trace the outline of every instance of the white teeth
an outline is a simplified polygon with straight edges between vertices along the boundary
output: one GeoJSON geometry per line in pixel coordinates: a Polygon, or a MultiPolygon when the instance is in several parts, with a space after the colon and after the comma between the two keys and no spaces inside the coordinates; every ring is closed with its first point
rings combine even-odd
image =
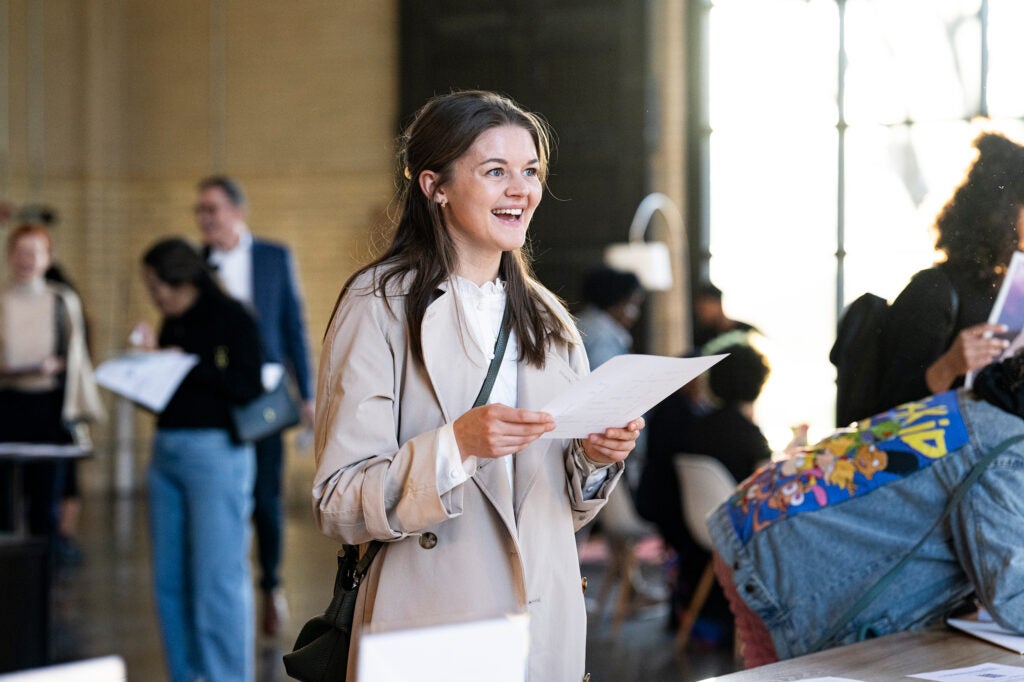
{"type": "Polygon", "coordinates": [[[523,211],[522,209],[508,209],[496,209],[491,212],[497,215],[500,214],[514,216],[518,216],[522,215],[523,211]]]}

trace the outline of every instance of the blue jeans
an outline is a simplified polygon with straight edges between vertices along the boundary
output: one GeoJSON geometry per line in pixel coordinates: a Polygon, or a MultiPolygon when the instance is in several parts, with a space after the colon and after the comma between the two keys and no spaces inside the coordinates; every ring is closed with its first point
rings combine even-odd
{"type": "Polygon", "coordinates": [[[255,463],[252,446],[233,444],[226,429],[157,429],[148,475],[155,589],[163,641],[172,682],[183,682],[200,678],[214,682],[250,682],[254,677],[254,612],[248,554],[255,463]]]}

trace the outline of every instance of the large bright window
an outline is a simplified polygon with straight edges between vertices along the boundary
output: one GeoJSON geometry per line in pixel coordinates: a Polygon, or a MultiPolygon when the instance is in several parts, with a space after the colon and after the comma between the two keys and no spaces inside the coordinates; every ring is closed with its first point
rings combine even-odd
{"type": "Polygon", "coordinates": [[[1018,32],[1024,24],[1024,2],[1009,0],[716,0],[704,3],[707,41],[706,159],[708,171],[704,238],[710,279],[724,291],[727,313],[760,328],[773,372],[758,407],[758,420],[774,447],[782,447],[790,436],[789,426],[807,421],[815,438],[834,427],[834,369],[827,359],[840,309],[859,294],[868,290],[893,299],[914,273],[935,261],[931,223],[972,159],[971,140],[983,129],[999,130],[1024,141],[1024,89],[1019,86],[1024,47],[1018,32]]]}

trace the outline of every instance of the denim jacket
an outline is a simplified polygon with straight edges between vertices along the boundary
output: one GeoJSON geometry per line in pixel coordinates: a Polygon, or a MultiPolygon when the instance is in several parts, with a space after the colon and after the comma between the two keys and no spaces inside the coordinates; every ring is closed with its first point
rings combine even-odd
{"type": "MultiPolygon", "coordinates": [[[[942,514],[947,501],[977,461],[1006,438],[1024,433],[1024,420],[960,389],[934,397],[945,399],[958,416],[959,436],[946,453],[932,453],[925,466],[906,466],[896,475],[858,465],[857,475],[848,480],[850,490],[865,482],[861,492],[836,500],[825,500],[819,489],[806,494],[821,498],[804,513],[783,514],[768,524],[759,520],[745,531],[737,522],[737,505],[759,475],[764,479],[787,464],[780,462],[767,465],[738,487],[738,493],[712,513],[708,522],[716,551],[731,569],[739,595],[768,628],[780,659],[806,654],[842,614],[922,538],[942,514]]],[[[947,518],[925,542],[884,591],[840,629],[826,647],[850,643],[866,637],[922,628],[939,621],[970,596],[976,596],[1002,627],[1024,633],[1024,443],[1016,443],[992,462],[947,518]]],[[[889,464],[907,460],[890,453],[889,464]]],[[[774,511],[786,507],[773,501],[774,511]]]]}

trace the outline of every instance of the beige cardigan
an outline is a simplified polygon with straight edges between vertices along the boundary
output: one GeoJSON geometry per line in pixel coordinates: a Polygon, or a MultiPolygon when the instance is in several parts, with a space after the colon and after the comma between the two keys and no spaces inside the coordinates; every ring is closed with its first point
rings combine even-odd
{"type": "MultiPolygon", "coordinates": [[[[69,427],[79,422],[92,421],[99,421],[105,418],[105,412],[93,374],[93,368],[86,345],[84,320],[80,300],[73,290],[62,284],[47,281],[43,284],[46,293],[62,303],[67,315],[68,343],[66,360],[65,392],[62,413],[62,418],[69,427]]],[[[3,356],[4,336],[8,332],[0,322],[0,358],[3,356]]],[[[0,321],[4,319],[3,311],[4,297],[0,295],[0,321]]]]}
{"type": "MultiPolygon", "coordinates": [[[[514,499],[502,462],[481,459],[474,477],[439,497],[435,473],[438,429],[470,408],[486,373],[487,365],[470,361],[464,351],[457,303],[446,290],[427,309],[422,326],[425,368],[414,361],[407,342],[401,292],[395,292],[393,315],[369,289],[370,275],[365,273],[346,295],[328,331],[322,350],[317,396],[316,471],[313,492],[315,518],[324,533],[344,544],[363,544],[372,539],[386,541],[361,588],[356,609],[354,644],[362,627],[375,632],[528,613],[530,617],[529,681],[533,682],[582,680],[584,672],[586,617],[574,533],[597,513],[622,473],[623,465],[615,465],[595,499],[585,500],[582,491],[586,471],[577,441],[540,439],[515,456],[514,499]],[[436,535],[436,546],[420,540],[425,533],[436,535]]],[[[518,371],[519,408],[537,409],[588,372],[585,353],[578,343],[550,349],[543,371],[521,362],[518,371]]],[[[357,649],[354,645],[348,666],[354,680],[357,649]]],[[[423,665],[444,667],[443,655],[423,665]]]]}

